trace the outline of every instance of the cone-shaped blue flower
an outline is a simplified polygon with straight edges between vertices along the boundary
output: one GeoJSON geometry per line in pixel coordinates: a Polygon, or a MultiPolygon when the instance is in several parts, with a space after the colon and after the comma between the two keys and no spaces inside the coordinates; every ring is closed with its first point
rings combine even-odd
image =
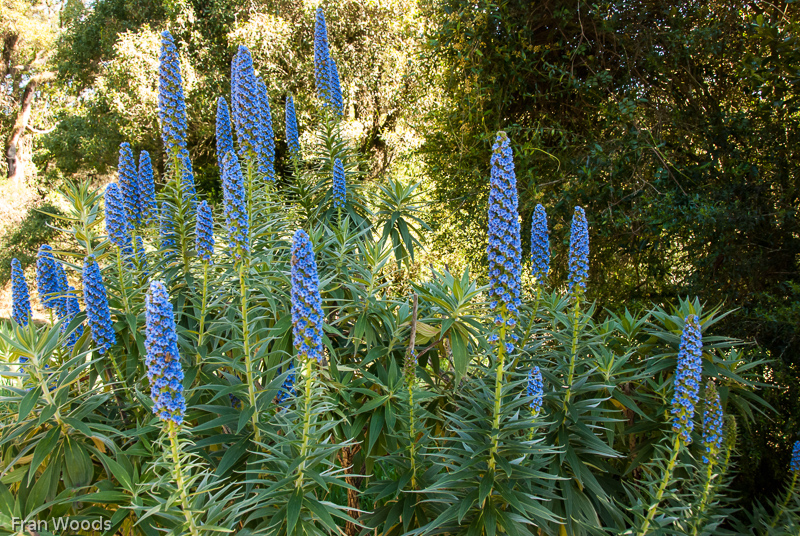
{"type": "Polygon", "coordinates": [[[18,259],[13,258],[11,263],[12,273],[11,271],[12,287],[12,319],[22,326],[27,326],[32,314],[30,302],[30,296],[28,288],[21,265],[18,259]]]}
{"type": "Polygon", "coordinates": [[[290,94],[287,99],[285,111],[286,137],[288,148],[291,154],[299,154],[300,149],[299,138],[299,132],[293,98],[290,94]]]}
{"type": "Polygon", "coordinates": [[[324,107],[331,105],[331,82],[330,78],[331,72],[330,63],[330,54],[326,21],[322,8],[317,7],[315,21],[314,50],[315,78],[318,98],[322,101],[324,107]]]}
{"type": "Polygon", "coordinates": [[[123,196],[117,183],[112,183],[107,186],[105,194],[106,229],[110,241],[122,251],[124,255],[128,256],[132,252],[131,229],[126,213],[123,196]]]}
{"type": "Polygon", "coordinates": [[[159,120],[161,124],[162,138],[167,154],[177,156],[180,150],[186,146],[187,119],[181,74],[180,61],[173,37],[165,30],[162,34],[162,43],[160,55],[158,109],[159,120]]]}
{"type": "Polygon", "coordinates": [[[85,259],[83,271],[84,298],[88,323],[91,330],[92,338],[101,356],[115,343],[115,336],[109,308],[107,294],[99,267],[93,255],[89,255],[85,259]]]}
{"type": "Polygon", "coordinates": [[[154,175],[150,154],[146,151],[142,151],[140,154],[138,172],[138,190],[139,194],[138,203],[138,208],[141,221],[149,225],[157,216],[157,210],[154,175]]]}
{"type": "Polygon", "coordinates": [[[260,130],[261,138],[260,142],[259,173],[265,178],[270,181],[275,181],[275,175],[274,165],[275,157],[275,146],[270,104],[266,84],[259,78],[257,78],[257,88],[259,100],[260,116],[260,130]]]}
{"type": "MultiPolygon", "coordinates": [[[[80,307],[74,287],[68,285],[68,291],[65,296],[65,304],[66,314],[61,328],[63,333],[65,332],[69,324],[80,311],[80,307]]],[[[83,325],[79,324],[68,336],[63,345],[71,351],[76,343],[83,334],[83,325]]]]}
{"type": "Polygon", "coordinates": [[[685,324],[681,338],[678,356],[678,365],[674,380],[674,393],[672,401],[673,429],[679,434],[682,441],[687,444],[691,442],[691,434],[694,425],[693,418],[698,400],[698,395],[702,370],[702,338],[699,320],[696,315],[688,315],[685,320],[685,324]]]}
{"type": "Polygon", "coordinates": [[[550,266],[550,256],[549,235],[546,211],[540,203],[535,208],[532,223],[531,246],[531,255],[533,274],[537,285],[541,286],[549,274],[550,266]]]}
{"type": "Polygon", "coordinates": [[[237,70],[235,78],[236,84],[235,91],[232,96],[234,104],[235,124],[238,143],[238,156],[241,161],[257,166],[260,157],[262,137],[261,128],[261,104],[251,56],[247,47],[239,45],[238,60],[234,64],[237,70]]]}
{"type": "Polygon", "coordinates": [[[204,261],[211,261],[213,254],[214,246],[213,225],[213,216],[211,208],[205,200],[200,203],[197,210],[196,231],[196,249],[198,257],[204,261]]]}
{"type": "Polygon", "coordinates": [[[291,305],[294,343],[297,357],[301,362],[305,359],[315,359],[321,362],[323,358],[322,338],[324,317],[322,311],[317,268],[312,245],[309,236],[302,230],[297,230],[293,238],[291,264],[291,305]]]}
{"type": "Polygon", "coordinates": [[[343,208],[346,204],[346,187],[345,174],[342,162],[339,158],[336,158],[334,162],[333,173],[333,183],[332,187],[333,203],[334,208],[343,208]]]}
{"type": "Polygon", "coordinates": [[[228,106],[224,97],[219,97],[217,104],[216,123],[216,150],[218,166],[222,171],[223,159],[228,152],[234,151],[231,127],[231,121],[228,106]]]}
{"type": "Polygon", "coordinates": [[[588,259],[589,255],[589,241],[588,224],[585,213],[583,208],[576,205],[572,221],[570,238],[569,261],[568,288],[569,295],[580,296],[585,292],[588,278],[589,263],[588,259]]]}
{"type": "Polygon", "coordinates": [[[543,400],[543,382],[541,373],[538,366],[535,366],[529,371],[527,387],[527,395],[533,398],[530,405],[533,414],[537,416],[541,409],[543,400]]]}
{"type": "Polygon", "coordinates": [[[795,472],[795,473],[800,472],[800,441],[795,441],[793,448],[792,456],[790,464],[790,471],[795,472]]]}
{"type": "Polygon", "coordinates": [[[229,239],[230,252],[237,261],[246,256],[249,250],[249,224],[244,180],[236,153],[228,153],[224,161],[222,182],[224,210],[229,239]]]}
{"type": "Polygon", "coordinates": [[[339,116],[343,115],[343,101],[337,63],[333,58],[329,58],[328,64],[329,68],[330,98],[330,104],[334,110],[339,116]]]}
{"type": "MultiPolygon", "coordinates": [[[[489,264],[489,294],[491,310],[496,311],[495,323],[500,326],[505,322],[506,326],[513,327],[516,323],[520,301],[519,296],[521,285],[521,247],[520,226],[518,214],[518,200],[512,151],[507,133],[500,131],[497,136],[492,152],[488,223],[489,227],[489,241],[487,249],[489,264]]],[[[511,350],[513,346],[507,343],[507,350],[511,350]]]]}
{"type": "Polygon", "coordinates": [[[152,281],[146,300],[146,337],[145,341],[147,374],[151,387],[151,397],[154,403],[153,411],[162,421],[173,422],[178,425],[182,424],[186,410],[182,381],[184,376],[181,366],[173,308],[163,281],[152,281]]]}
{"type": "Polygon", "coordinates": [[[57,262],[52,254],[52,249],[49,245],[45,244],[39,247],[37,258],[37,285],[38,293],[44,307],[48,309],[54,309],[57,313],[62,310],[62,295],[67,289],[61,286],[62,281],[57,271],[56,266],[57,262]]]}
{"type": "Polygon", "coordinates": [[[125,142],[120,145],[118,172],[118,180],[122,195],[122,199],[124,203],[124,212],[127,222],[130,227],[134,227],[140,222],[138,181],[137,171],[134,160],[133,154],[129,143],[125,142]]]}

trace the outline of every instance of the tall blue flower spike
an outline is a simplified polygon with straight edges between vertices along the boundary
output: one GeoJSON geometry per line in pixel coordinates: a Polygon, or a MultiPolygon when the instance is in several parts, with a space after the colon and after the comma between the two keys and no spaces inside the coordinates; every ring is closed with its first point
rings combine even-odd
{"type": "Polygon", "coordinates": [[[151,387],[151,397],[154,403],[153,412],[163,421],[182,425],[186,409],[182,383],[184,376],[181,365],[173,308],[163,281],[151,281],[150,290],[146,298],[146,337],[145,341],[147,374],[151,387]]]}
{"type": "Polygon", "coordinates": [[[15,322],[22,326],[27,326],[32,315],[32,311],[30,303],[30,296],[28,288],[21,265],[18,259],[13,258],[11,263],[12,273],[11,271],[12,287],[12,317],[15,322]]]}
{"type": "Polygon", "coordinates": [[[702,439],[705,449],[705,453],[702,458],[704,464],[708,464],[712,461],[716,461],[718,454],[722,448],[723,434],[723,412],[721,406],[719,394],[710,381],[706,390],[706,406],[703,415],[703,430],[702,439]]]}
{"type": "Polygon", "coordinates": [[[159,79],[158,112],[162,133],[162,139],[168,155],[178,155],[180,149],[186,148],[187,119],[181,74],[180,61],[173,37],[165,30],[162,34],[162,43],[160,55],[159,79]]]}
{"type": "Polygon", "coordinates": [[[549,235],[546,211],[540,203],[535,208],[532,223],[531,246],[531,255],[533,275],[538,286],[541,286],[549,274],[550,266],[550,256],[549,235]]]}
{"type": "Polygon", "coordinates": [[[346,187],[345,174],[342,162],[339,158],[336,158],[334,162],[333,173],[333,184],[332,188],[333,198],[333,204],[334,208],[343,208],[346,204],[346,187]]]}
{"type": "Polygon", "coordinates": [[[321,363],[323,359],[322,339],[324,318],[321,305],[318,274],[312,245],[309,236],[302,230],[297,230],[293,238],[291,264],[291,304],[294,344],[298,360],[315,359],[321,363]]]}
{"type": "Polygon", "coordinates": [[[166,202],[162,202],[159,219],[160,227],[160,248],[174,248],[176,245],[175,231],[172,212],[169,206],[166,202]]]}
{"type": "Polygon", "coordinates": [[[122,195],[122,199],[124,203],[124,211],[125,217],[129,226],[133,227],[141,222],[141,215],[138,209],[139,203],[138,172],[136,168],[132,151],[129,143],[125,142],[120,145],[118,172],[118,180],[122,195]]]}
{"type": "MultiPolygon", "coordinates": [[[[238,122],[240,115],[238,108],[238,101],[239,103],[238,93],[240,85],[239,82],[239,64],[240,56],[238,48],[231,61],[231,92],[230,111],[233,124],[238,132],[240,128],[240,126],[238,122]]],[[[224,158],[226,153],[222,153],[221,157],[224,158]]]]}
{"type": "Polygon", "coordinates": [[[328,64],[329,68],[330,98],[330,104],[339,117],[343,115],[343,100],[337,63],[333,58],[329,58],[328,64]]]}
{"type": "Polygon", "coordinates": [[[235,121],[237,132],[239,159],[243,162],[250,162],[254,165],[258,165],[261,153],[262,136],[261,131],[261,105],[251,56],[247,47],[239,45],[238,60],[235,64],[237,69],[236,78],[236,88],[233,94],[235,121]]]}
{"type": "MultiPolygon", "coordinates": [[[[277,402],[279,405],[284,403],[292,397],[296,396],[296,372],[293,363],[290,362],[288,366],[288,373],[286,379],[285,379],[277,396],[277,402]]],[[[277,373],[281,374],[280,368],[277,373]]]]}
{"type": "Polygon", "coordinates": [[[111,243],[118,247],[124,255],[129,255],[132,251],[131,230],[126,214],[123,196],[117,183],[112,183],[107,186],[104,198],[105,199],[106,225],[107,234],[111,243]]]}
{"type": "Polygon", "coordinates": [[[688,445],[691,441],[691,434],[694,425],[693,418],[698,400],[698,393],[701,379],[702,367],[702,338],[699,320],[696,315],[691,314],[686,317],[679,348],[677,369],[674,379],[674,393],[672,401],[673,429],[680,434],[680,439],[688,445]]]}
{"type": "Polygon", "coordinates": [[[274,182],[275,178],[275,171],[274,167],[275,155],[275,146],[274,135],[269,98],[266,86],[261,78],[257,78],[257,90],[259,99],[260,119],[260,131],[261,137],[260,144],[259,173],[268,180],[274,182]]]}
{"type": "Polygon", "coordinates": [[[790,471],[796,473],[800,472],[800,441],[795,441],[793,448],[792,456],[790,464],[790,471]]]}
{"type": "Polygon", "coordinates": [[[214,246],[213,225],[213,216],[210,205],[205,200],[200,203],[197,210],[196,231],[196,249],[198,257],[204,261],[211,261],[213,254],[214,246]]]}
{"type": "Polygon", "coordinates": [[[224,97],[219,97],[217,104],[216,123],[216,150],[218,166],[221,171],[222,169],[224,156],[229,152],[234,151],[231,127],[231,120],[227,103],[224,97]]]}
{"type": "Polygon", "coordinates": [[[40,299],[44,307],[48,309],[54,309],[57,313],[62,310],[62,294],[66,289],[61,287],[61,279],[57,270],[56,265],[57,261],[52,254],[52,249],[49,245],[45,244],[39,247],[37,258],[37,288],[40,299]]]}
{"type": "Polygon", "coordinates": [[[226,157],[224,162],[222,179],[224,211],[229,238],[229,246],[232,256],[237,260],[241,260],[249,251],[249,224],[244,180],[239,162],[235,153],[231,152],[226,157]]]}
{"type": "MultiPolygon", "coordinates": [[[[490,282],[489,289],[490,307],[495,313],[495,325],[513,327],[516,323],[520,301],[519,295],[521,286],[521,235],[518,213],[518,200],[512,151],[507,133],[500,131],[497,135],[491,158],[491,170],[488,223],[489,227],[488,253],[490,282]]],[[[506,348],[509,352],[513,349],[513,345],[506,343],[506,348]]],[[[492,340],[498,340],[495,333],[492,340]]]]}
{"type": "Polygon", "coordinates": [[[569,257],[568,291],[570,295],[579,296],[585,292],[588,276],[589,264],[588,260],[589,254],[589,243],[588,224],[585,213],[583,208],[576,206],[574,212],[571,228],[569,257]]]}
{"type": "Polygon", "coordinates": [[[534,366],[529,372],[528,376],[527,391],[527,395],[533,399],[530,405],[533,414],[537,416],[541,409],[543,400],[543,382],[541,373],[538,366],[534,366]]]}
{"type": "Polygon", "coordinates": [[[93,255],[89,255],[85,258],[83,270],[84,298],[87,318],[93,340],[101,356],[115,343],[115,335],[111,318],[106,291],[99,267],[93,255]]]}
{"type": "Polygon", "coordinates": [[[60,295],[56,303],[56,312],[59,319],[66,317],[67,313],[67,293],[70,287],[68,281],[65,271],[61,262],[57,260],[54,260],[53,266],[57,288],[60,295]]]}
{"type": "Polygon", "coordinates": [[[287,98],[285,113],[286,139],[288,148],[291,154],[299,154],[300,149],[299,138],[299,132],[293,98],[290,94],[287,98]]]}
{"type": "Polygon", "coordinates": [[[330,56],[326,22],[322,8],[318,7],[316,11],[314,41],[314,53],[315,75],[316,85],[318,98],[323,102],[323,106],[328,105],[330,97],[330,70],[328,64],[330,56]]]}
{"type": "Polygon", "coordinates": [[[138,177],[138,190],[139,194],[138,201],[138,206],[139,216],[142,222],[149,224],[153,222],[157,217],[157,210],[154,175],[150,154],[146,151],[142,151],[139,158],[138,177]]]}
{"type": "MultiPolygon", "coordinates": [[[[68,285],[68,290],[65,296],[65,304],[66,314],[61,328],[63,333],[65,332],[69,324],[80,312],[80,307],[74,287],[68,285]]],[[[64,343],[65,346],[71,351],[74,347],[74,346],[83,334],[84,329],[82,324],[79,324],[68,336],[64,343]]]]}

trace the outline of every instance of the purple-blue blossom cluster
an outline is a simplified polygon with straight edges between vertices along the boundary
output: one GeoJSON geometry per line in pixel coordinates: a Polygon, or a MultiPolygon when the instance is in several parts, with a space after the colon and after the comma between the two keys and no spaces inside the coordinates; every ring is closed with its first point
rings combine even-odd
{"type": "Polygon", "coordinates": [[[286,139],[288,148],[291,154],[295,155],[299,153],[300,149],[299,138],[299,131],[296,117],[296,113],[293,98],[290,94],[287,98],[285,113],[286,139]]]}
{"type": "Polygon", "coordinates": [[[532,271],[537,285],[541,286],[549,274],[550,266],[550,250],[548,225],[546,212],[544,208],[541,204],[537,204],[535,208],[532,220],[531,248],[532,271]]]}
{"type": "Polygon", "coordinates": [[[123,195],[117,183],[112,183],[107,186],[104,197],[106,217],[105,218],[107,234],[111,243],[118,247],[125,255],[129,255],[132,250],[132,243],[128,218],[126,212],[123,195]]]}
{"type": "Polygon", "coordinates": [[[232,96],[234,119],[238,143],[239,157],[243,164],[249,163],[254,166],[258,165],[261,158],[261,145],[263,138],[261,130],[261,104],[251,55],[247,47],[240,45],[231,67],[235,71],[232,82],[232,96]]]}
{"type": "Polygon", "coordinates": [[[37,285],[38,293],[43,305],[47,309],[52,309],[59,313],[62,309],[62,293],[67,289],[61,286],[62,282],[60,275],[56,268],[57,262],[53,256],[51,246],[44,244],[38,250],[36,267],[37,269],[37,285]]]}
{"type": "Polygon", "coordinates": [[[13,258],[11,263],[12,295],[12,318],[18,324],[22,326],[28,325],[29,320],[32,315],[32,311],[30,303],[30,296],[28,288],[21,265],[18,259],[13,258]]]}
{"type": "Polygon", "coordinates": [[[181,74],[180,61],[173,37],[165,30],[162,34],[162,44],[160,52],[158,110],[159,120],[161,124],[162,138],[167,154],[177,156],[181,150],[186,148],[187,121],[181,74]]]}
{"type": "Polygon", "coordinates": [[[800,472],[800,441],[796,441],[794,444],[793,449],[790,465],[790,471],[794,473],[800,472]]]}
{"type": "Polygon", "coordinates": [[[321,7],[317,7],[315,19],[314,44],[314,54],[315,78],[318,98],[323,101],[324,105],[327,104],[330,97],[330,77],[328,61],[330,57],[326,23],[324,13],[321,7]]]}
{"type": "Polygon", "coordinates": [[[329,70],[330,92],[330,104],[339,116],[343,115],[343,100],[337,63],[334,59],[329,57],[329,70]]]}
{"type": "Polygon", "coordinates": [[[702,338],[699,320],[696,315],[691,314],[686,317],[679,348],[677,369],[674,379],[674,392],[672,403],[673,429],[680,434],[680,439],[687,444],[691,442],[691,434],[694,425],[693,418],[699,398],[698,394],[702,371],[702,338]]]}
{"type": "Polygon", "coordinates": [[[162,420],[166,422],[171,421],[178,425],[182,424],[186,410],[182,381],[184,377],[181,365],[173,309],[164,282],[152,280],[146,300],[146,338],[145,342],[147,374],[151,387],[151,397],[154,403],[153,412],[162,420]]]}
{"type": "Polygon", "coordinates": [[[266,85],[261,78],[257,78],[257,87],[260,115],[259,168],[259,173],[268,180],[274,182],[275,178],[275,171],[274,167],[275,155],[275,149],[274,132],[272,122],[270,103],[266,85]]]}
{"type": "Polygon", "coordinates": [[[118,179],[123,205],[124,214],[126,222],[130,227],[134,227],[136,223],[140,222],[138,176],[130,143],[124,142],[120,145],[118,171],[118,179]]]}
{"type": "Polygon", "coordinates": [[[234,147],[231,128],[231,119],[227,103],[224,97],[219,97],[217,104],[216,121],[216,151],[218,166],[221,171],[223,167],[223,161],[226,154],[234,151],[234,147]]]}
{"type": "Polygon", "coordinates": [[[197,208],[196,233],[196,249],[198,257],[203,261],[210,262],[213,255],[214,245],[213,227],[214,227],[212,210],[208,203],[204,199],[197,208]]]}
{"type": "MultiPolygon", "coordinates": [[[[487,249],[489,264],[489,291],[490,307],[495,313],[495,325],[513,328],[516,323],[520,302],[521,250],[520,225],[518,215],[518,200],[512,151],[507,133],[500,131],[492,150],[488,221],[489,227],[489,241],[487,249]]],[[[508,352],[513,349],[513,345],[506,343],[508,352]]],[[[497,340],[496,333],[491,340],[497,340]]]]}
{"type": "Polygon", "coordinates": [[[222,178],[224,211],[229,240],[230,251],[234,258],[239,260],[246,256],[249,251],[249,224],[244,180],[236,153],[228,153],[223,163],[222,178]]]}
{"type": "Polygon", "coordinates": [[[534,416],[538,415],[542,407],[543,399],[543,381],[541,372],[538,366],[534,366],[529,372],[527,386],[527,395],[533,398],[530,404],[531,409],[534,416]]]}
{"type": "Polygon", "coordinates": [[[334,162],[332,187],[333,207],[336,208],[344,208],[346,204],[346,187],[345,174],[342,162],[339,158],[336,158],[334,162]]]}
{"type": "Polygon", "coordinates": [[[721,406],[719,394],[710,381],[706,390],[706,401],[703,416],[703,426],[702,441],[705,448],[705,453],[702,458],[704,464],[708,464],[712,461],[716,461],[717,456],[722,447],[723,435],[723,412],[721,406]]]}
{"type": "Polygon", "coordinates": [[[588,278],[589,262],[588,264],[589,250],[589,243],[588,224],[584,209],[576,205],[574,212],[572,221],[570,238],[569,259],[568,291],[571,295],[580,296],[586,289],[586,283],[588,278]]]}
{"type": "Polygon", "coordinates": [[[294,344],[298,358],[301,362],[305,359],[323,360],[322,340],[324,316],[322,311],[317,268],[312,245],[309,236],[302,230],[297,230],[293,237],[291,263],[291,306],[294,344]]]}
{"type": "Polygon", "coordinates": [[[150,154],[146,151],[142,151],[140,154],[138,170],[138,206],[140,221],[149,224],[157,217],[157,210],[154,175],[150,154]]]}
{"type": "Polygon", "coordinates": [[[99,267],[93,255],[85,257],[83,272],[84,298],[88,323],[91,330],[92,338],[101,356],[115,343],[115,335],[111,318],[106,291],[99,267]]]}
{"type": "Polygon", "coordinates": [[[190,212],[194,210],[196,203],[196,190],[192,165],[188,150],[182,149],[179,155],[179,160],[181,180],[182,199],[189,204],[189,208],[190,212]]]}

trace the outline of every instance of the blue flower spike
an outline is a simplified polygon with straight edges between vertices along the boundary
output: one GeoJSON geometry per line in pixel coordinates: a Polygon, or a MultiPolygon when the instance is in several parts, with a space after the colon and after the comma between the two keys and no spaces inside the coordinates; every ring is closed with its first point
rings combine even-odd
{"type": "Polygon", "coordinates": [[[246,257],[249,251],[249,223],[244,179],[237,155],[231,152],[225,157],[222,180],[225,221],[228,232],[230,253],[237,260],[241,260],[246,257]]]}
{"type": "Polygon", "coordinates": [[[229,152],[234,152],[234,147],[231,128],[231,120],[227,102],[224,97],[219,97],[217,104],[216,123],[216,150],[218,166],[222,171],[224,156],[229,152]]]}
{"type": "Polygon", "coordinates": [[[792,456],[790,464],[790,471],[794,473],[800,473],[800,441],[795,441],[793,448],[792,456]]]}
{"type": "MultiPolygon", "coordinates": [[[[516,325],[520,303],[521,273],[521,249],[520,226],[518,214],[518,199],[512,151],[507,133],[500,131],[497,136],[492,152],[488,223],[489,229],[489,237],[487,251],[489,263],[489,287],[490,309],[494,312],[496,325],[511,328],[516,325]]],[[[506,343],[506,348],[509,352],[513,350],[513,344],[506,343]]]]}
{"type": "Polygon", "coordinates": [[[187,117],[182,82],[180,60],[173,37],[168,31],[163,31],[162,36],[162,43],[160,55],[159,78],[158,113],[162,134],[162,140],[168,155],[177,156],[181,149],[186,149],[187,117]]]}
{"type": "Polygon", "coordinates": [[[232,88],[234,117],[238,144],[238,158],[245,167],[249,164],[257,167],[261,158],[263,135],[261,131],[261,101],[258,90],[256,77],[254,72],[252,58],[247,47],[240,45],[237,55],[238,60],[234,64],[236,70],[235,79],[235,90],[232,88]]]}
{"type": "Polygon", "coordinates": [[[120,145],[118,171],[118,180],[121,191],[124,208],[124,215],[128,226],[134,227],[141,222],[141,214],[139,210],[139,197],[138,174],[130,144],[125,142],[120,145]]]}
{"type": "Polygon", "coordinates": [[[45,244],[39,247],[37,258],[37,288],[39,297],[43,305],[47,309],[53,309],[57,313],[62,310],[62,294],[66,289],[61,287],[62,281],[56,267],[57,262],[52,253],[52,249],[49,245],[45,244]]]}
{"type": "Polygon", "coordinates": [[[322,338],[324,318],[321,305],[317,267],[311,241],[308,235],[302,230],[297,230],[293,238],[291,264],[291,306],[294,342],[297,358],[301,362],[307,359],[316,359],[320,364],[323,360],[322,338]]]}
{"type": "Polygon", "coordinates": [[[698,316],[691,314],[686,317],[679,348],[677,369],[674,379],[674,393],[672,401],[673,430],[680,435],[680,440],[686,444],[691,443],[691,434],[694,426],[693,418],[699,398],[698,394],[701,380],[702,366],[702,335],[698,316]]]}
{"type": "Polygon", "coordinates": [[[330,57],[326,22],[322,8],[318,7],[316,11],[315,21],[314,44],[314,54],[315,78],[318,98],[323,102],[323,106],[327,106],[330,101],[331,86],[330,79],[330,69],[328,64],[330,57]]]}
{"type": "Polygon", "coordinates": [[[270,104],[267,88],[261,78],[256,78],[260,115],[260,133],[261,137],[259,145],[260,149],[259,154],[259,172],[266,180],[275,182],[275,171],[274,167],[275,155],[275,145],[270,104]]]}
{"type": "Polygon", "coordinates": [[[139,158],[138,175],[138,210],[142,222],[149,224],[153,222],[157,216],[157,209],[154,174],[150,154],[146,151],[142,151],[139,158]]]}
{"type": "Polygon", "coordinates": [[[89,255],[85,258],[83,270],[84,298],[88,323],[91,330],[92,338],[98,351],[102,356],[115,342],[115,335],[111,318],[106,290],[99,267],[93,255],[89,255]]]}
{"type": "Polygon", "coordinates": [[[543,401],[543,381],[539,366],[534,366],[529,372],[528,376],[527,391],[527,395],[533,398],[530,404],[531,410],[534,417],[538,415],[541,410],[543,401]]]}
{"type": "Polygon", "coordinates": [[[338,157],[334,160],[332,188],[333,200],[333,208],[344,208],[346,204],[346,185],[344,168],[342,162],[338,157]]]}
{"type": "Polygon", "coordinates": [[[155,280],[150,283],[150,289],[146,299],[146,337],[145,341],[147,374],[151,387],[151,397],[154,403],[153,411],[162,421],[182,425],[185,416],[186,406],[182,382],[184,378],[180,358],[173,308],[163,282],[155,280]]]}
{"type": "Polygon", "coordinates": [[[21,326],[27,326],[32,314],[29,291],[19,259],[13,258],[11,263],[12,273],[11,271],[12,287],[12,317],[15,322],[21,326]]]}
{"type": "Polygon", "coordinates": [[[104,197],[105,201],[106,223],[106,229],[108,237],[112,244],[119,248],[124,255],[130,255],[132,250],[131,227],[128,220],[124,201],[124,197],[117,183],[112,183],[107,186],[104,197]]]}
{"type": "Polygon", "coordinates": [[[571,296],[579,297],[582,296],[586,289],[586,284],[588,277],[589,264],[588,260],[589,254],[589,242],[588,225],[584,209],[576,205],[572,221],[570,238],[569,259],[568,291],[571,296]]]}
{"type": "Polygon", "coordinates": [[[532,271],[537,285],[540,289],[549,274],[550,266],[550,250],[548,224],[546,212],[544,208],[541,204],[537,204],[535,208],[532,220],[531,248],[532,271]]]}
{"type": "Polygon", "coordinates": [[[293,98],[290,94],[287,98],[285,113],[286,139],[288,148],[291,155],[299,155],[300,151],[299,136],[299,132],[294,102],[293,98]]]}

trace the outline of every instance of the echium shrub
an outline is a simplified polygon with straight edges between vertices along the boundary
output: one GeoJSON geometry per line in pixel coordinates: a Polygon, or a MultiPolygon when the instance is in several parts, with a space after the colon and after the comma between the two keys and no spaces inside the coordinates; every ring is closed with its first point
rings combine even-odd
{"type": "MultiPolygon", "coordinates": [[[[474,267],[455,274],[436,255],[424,257],[431,270],[417,268],[426,229],[422,187],[379,175],[367,185],[353,178],[368,167],[348,133],[341,89],[360,86],[356,79],[341,86],[322,9],[314,10],[314,95],[292,95],[266,78],[245,46],[238,47],[231,63],[231,90],[216,101],[216,156],[223,188],[220,202],[196,190],[182,82],[178,42],[163,32],[159,72],[159,121],[165,153],[141,152],[135,169],[132,139],[122,145],[118,180],[103,191],[66,181],[63,193],[71,206],[57,227],[66,231],[57,254],[43,245],[37,261],[37,289],[51,322],[34,322],[21,265],[13,263],[13,328],[0,330],[6,363],[0,456],[9,463],[0,487],[0,515],[39,521],[58,516],[102,517],[107,534],[209,534],[227,530],[240,534],[381,534],[393,536],[520,534],[586,536],[601,534],[721,534],[745,517],[727,490],[735,474],[735,421],[766,410],[754,392],[756,367],[731,339],[701,336],[721,315],[696,299],[645,311],[608,312],[593,305],[589,274],[589,222],[602,219],[548,199],[534,208],[530,236],[522,236],[513,141],[499,131],[484,164],[488,197],[488,273],[474,267]],[[296,103],[318,128],[300,148],[296,103]],[[703,415],[698,410],[701,370],[709,377],[703,415]],[[276,166],[275,143],[289,147],[289,165],[276,166]],[[529,277],[523,277],[523,240],[531,244],[529,277]],[[286,133],[273,131],[272,114],[284,113],[286,133]],[[564,271],[550,264],[567,261],[564,271]]],[[[800,509],[795,484],[800,474],[800,445],[791,461],[787,492],[765,506],[752,527],[795,527],[800,509]]]]}

